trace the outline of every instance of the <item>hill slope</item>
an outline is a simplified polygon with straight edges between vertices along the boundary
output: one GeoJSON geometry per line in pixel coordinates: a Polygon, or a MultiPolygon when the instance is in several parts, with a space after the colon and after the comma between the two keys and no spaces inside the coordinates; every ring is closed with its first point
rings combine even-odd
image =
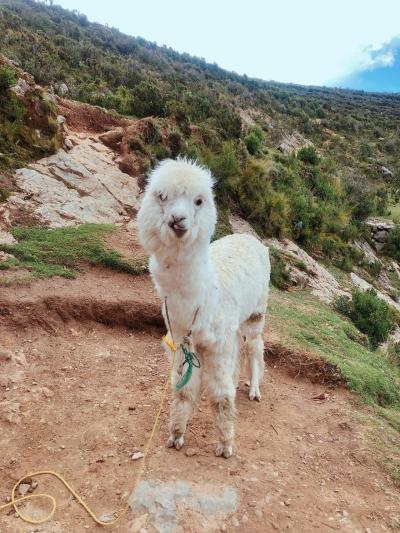
{"type": "Polygon", "coordinates": [[[174,137],[169,144],[152,151],[150,163],[169,155],[180,153],[194,156],[208,164],[219,178],[217,195],[222,215],[226,209],[242,213],[262,234],[291,236],[306,246],[341,257],[338,262],[353,260],[345,243],[359,231],[359,224],[370,214],[388,215],[388,207],[399,202],[400,178],[400,142],[399,137],[400,95],[376,94],[265,82],[228,72],[215,65],[138,38],[130,37],[110,28],[89,22],[84,15],[30,0],[0,0],[0,45],[3,53],[18,62],[42,84],[52,86],[59,94],[115,110],[120,113],[137,117],[158,116],[159,126],[167,122],[174,137]]]}

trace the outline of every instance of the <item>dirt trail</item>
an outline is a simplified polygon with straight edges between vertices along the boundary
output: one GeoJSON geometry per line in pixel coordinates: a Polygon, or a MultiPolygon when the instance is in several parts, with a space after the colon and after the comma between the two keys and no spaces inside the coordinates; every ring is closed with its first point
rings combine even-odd
{"type": "MultiPolygon", "coordinates": [[[[0,297],[1,393],[0,422],[2,431],[0,438],[1,500],[5,500],[17,478],[36,469],[53,469],[63,474],[99,514],[111,513],[125,502],[134,483],[138,462],[131,459],[133,451],[143,449],[167,374],[167,367],[160,341],[162,331],[157,302],[148,275],[137,278],[97,269],[90,269],[75,281],[56,279],[36,282],[29,288],[3,289],[0,297]],[[39,308],[43,311],[42,320],[36,320],[39,308]],[[108,325],[98,323],[103,315],[108,325]]],[[[207,401],[201,401],[190,425],[185,448],[179,452],[165,448],[168,406],[164,409],[144,478],[160,482],[163,487],[184,482],[197,489],[214,490],[217,494],[228,488],[235,497],[235,510],[220,510],[214,514],[179,503],[174,511],[180,523],[175,530],[187,533],[217,531],[261,532],[278,531],[315,532],[338,530],[345,532],[391,531],[399,517],[399,493],[374,461],[365,427],[355,419],[352,395],[343,388],[331,388],[290,377],[277,363],[270,368],[265,380],[261,403],[250,403],[243,379],[238,392],[237,455],[228,460],[214,458],[215,435],[207,401]],[[327,391],[329,395],[325,402],[312,401],[311,396],[327,391]]],[[[54,482],[39,478],[38,492],[49,490],[58,497],[59,507],[53,522],[36,527],[24,524],[13,513],[0,515],[0,533],[100,531],[65,491],[54,482]]],[[[162,507],[162,501],[155,510],[141,508],[128,514],[114,531],[156,533],[157,513],[162,507]]],[[[35,502],[26,506],[34,515],[40,511],[42,504],[35,502]]],[[[158,531],[169,531],[166,521],[163,527],[158,523],[158,531]]]]}

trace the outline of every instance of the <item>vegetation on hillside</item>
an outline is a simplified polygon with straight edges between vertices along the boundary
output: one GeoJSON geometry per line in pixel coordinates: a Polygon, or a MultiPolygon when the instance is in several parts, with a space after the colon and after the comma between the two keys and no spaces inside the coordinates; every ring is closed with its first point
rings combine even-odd
{"type": "Polygon", "coordinates": [[[31,0],[0,0],[0,44],[2,52],[34,76],[38,83],[51,86],[62,95],[68,86],[67,97],[99,105],[133,117],[153,116],[173,128],[171,146],[163,147],[160,140],[153,143],[152,160],[181,153],[193,156],[208,164],[219,179],[216,192],[221,211],[234,211],[246,217],[262,235],[289,236],[314,252],[327,255],[348,270],[357,259],[348,243],[360,229],[360,223],[371,214],[387,214],[389,202],[395,205],[399,202],[400,186],[399,95],[376,94],[266,82],[229,72],[205,61],[144,40],[125,35],[114,29],[89,22],[82,14],[31,0]],[[282,142],[293,136],[299,146],[292,150],[282,149],[282,142]]]}
{"type": "MultiPolygon", "coordinates": [[[[18,71],[0,57],[0,170],[6,170],[18,167],[30,161],[54,152],[60,145],[61,140],[58,123],[56,119],[57,115],[56,107],[43,90],[22,80],[25,85],[24,94],[17,94],[11,89],[18,81],[18,71]]],[[[0,202],[6,199],[7,192],[2,188],[0,182],[0,202]]]]}
{"type": "Polygon", "coordinates": [[[394,312],[385,301],[379,299],[373,289],[365,291],[355,288],[352,292],[352,299],[342,296],[338,298],[335,305],[340,312],[352,320],[356,327],[369,338],[371,349],[374,350],[381,344],[387,341],[389,335],[395,331],[396,327],[396,318],[394,312]]]}

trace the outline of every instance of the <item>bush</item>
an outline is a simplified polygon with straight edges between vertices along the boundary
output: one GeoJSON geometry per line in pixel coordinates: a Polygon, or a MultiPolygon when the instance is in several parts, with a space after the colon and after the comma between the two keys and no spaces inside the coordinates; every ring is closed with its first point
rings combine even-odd
{"type": "Polygon", "coordinates": [[[394,313],[388,305],[382,300],[377,297],[376,292],[372,289],[365,291],[355,288],[352,292],[352,299],[342,296],[336,299],[335,306],[339,312],[350,318],[357,328],[369,338],[371,349],[375,350],[379,345],[387,340],[390,333],[394,331],[396,327],[396,322],[394,313]]]}
{"type": "Polygon", "coordinates": [[[11,193],[8,189],[5,188],[0,186],[0,203],[5,202],[6,202],[9,197],[11,193]]]}
{"type": "Polygon", "coordinates": [[[271,272],[271,283],[276,287],[281,290],[287,290],[291,285],[291,279],[289,271],[287,269],[287,264],[282,258],[276,250],[270,248],[271,272]]]}
{"type": "Polygon", "coordinates": [[[244,139],[244,142],[248,151],[252,155],[256,155],[260,153],[263,144],[264,138],[264,134],[260,127],[255,125],[250,128],[247,134],[244,139]]]}
{"type": "Polygon", "coordinates": [[[398,261],[400,261],[400,225],[397,226],[389,233],[387,242],[384,248],[384,252],[392,257],[398,261]]]}
{"type": "Polygon", "coordinates": [[[133,92],[133,96],[134,96],[131,108],[133,114],[139,117],[154,116],[164,116],[166,109],[166,102],[159,88],[154,83],[143,81],[134,87],[133,92]]]}
{"type": "Polygon", "coordinates": [[[9,88],[15,84],[17,80],[15,74],[13,70],[5,66],[0,66],[0,93],[7,91],[9,88]]]}
{"type": "Polygon", "coordinates": [[[319,162],[319,158],[316,149],[312,146],[307,146],[300,149],[297,154],[297,158],[306,163],[311,165],[315,165],[319,162]]]}

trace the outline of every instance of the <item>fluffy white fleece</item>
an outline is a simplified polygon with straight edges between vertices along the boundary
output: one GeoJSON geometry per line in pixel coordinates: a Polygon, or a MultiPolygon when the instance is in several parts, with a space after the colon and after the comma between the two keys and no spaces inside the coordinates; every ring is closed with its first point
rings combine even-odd
{"type": "MultiPolygon", "coordinates": [[[[216,222],[216,210],[212,191],[213,179],[209,170],[185,159],[163,161],[150,175],[137,220],[140,241],[150,255],[150,271],[159,296],[167,299],[174,342],[179,345],[191,327],[195,312],[199,309],[192,331],[193,346],[201,362],[201,368],[195,368],[191,380],[179,393],[175,391],[170,416],[170,432],[169,445],[179,449],[183,446],[186,427],[196,401],[201,391],[208,393],[214,413],[219,440],[215,454],[229,457],[233,454],[234,438],[235,397],[239,374],[239,353],[244,343],[250,368],[250,399],[260,399],[260,384],[264,370],[263,348],[263,331],[268,295],[270,268],[268,249],[255,238],[247,235],[230,235],[210,244],[216,222]]],[[[173,379],[173,386],[181,378],[183,355],[179,352],[173,379]]],[[[171,362],[173,355],[166,349],[171,362]]]]}

